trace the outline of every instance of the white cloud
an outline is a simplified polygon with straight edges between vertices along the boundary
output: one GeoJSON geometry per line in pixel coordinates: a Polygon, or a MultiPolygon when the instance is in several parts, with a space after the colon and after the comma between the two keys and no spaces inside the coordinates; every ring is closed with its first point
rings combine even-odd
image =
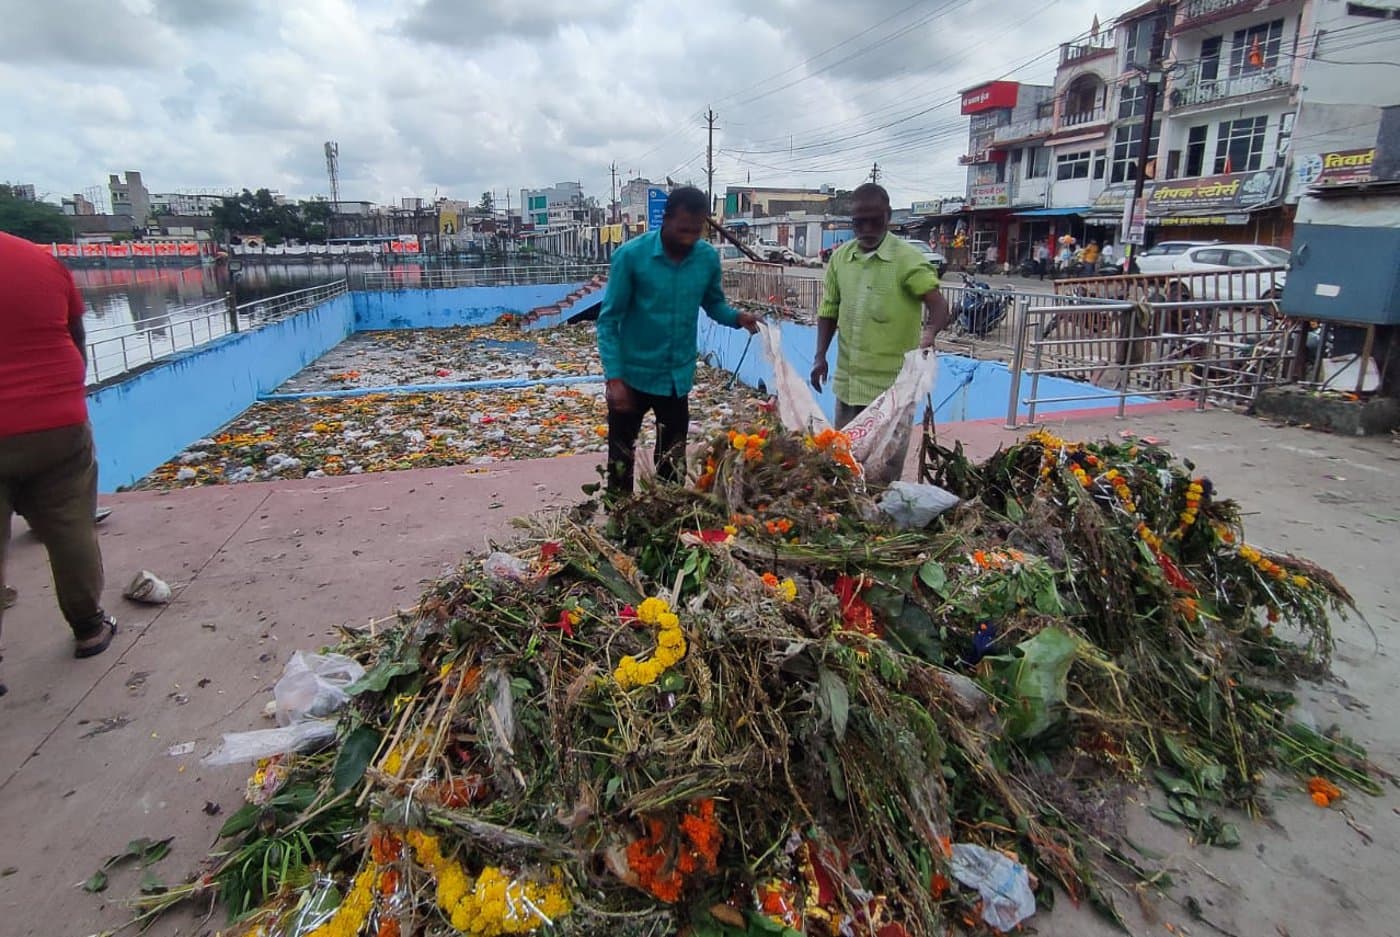
{"type": "MultiPolygon", "coordinates": [[[[966,121],[950,103],[959,88],[999,76],[1085,30],[1095,13],[1106,24],[1117,7],[1105,3],[1012,5],[990,0],[870,0],[796,0],[629,3],[622,0],[424,0],[411,8],[393,0],[323,0],[185,3],[181,0],[49,0],[13,6],[0,37],[0,148],[8,177],[61,193],[104,182],[109,172],[140,168],[152,189],[265,186],[299,197],[326,192],[323,141],[340,142],[342,196],[380,200],[437,193],[475,200],[481,193],[579,179],[590,193],[605,197],[614,160],[621,173],[704,181],[705,108],[718,111],[716,189],[733,182],[853,185],[879,160],[896,203],[961,190],[964,174],[955,161],[966,145],[966,121]]],[[[1013,76],[1048,81],[1056,60],[1052,54],[1013,76]]]]}

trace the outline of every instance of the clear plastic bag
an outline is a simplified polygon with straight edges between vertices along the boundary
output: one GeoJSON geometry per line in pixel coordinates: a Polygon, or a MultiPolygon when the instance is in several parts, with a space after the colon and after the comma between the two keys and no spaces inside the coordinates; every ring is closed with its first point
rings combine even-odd
{"type": "Polygon", "coordinates": [[[220,747],[202,760],[204,764],[213,766],[249,763],[281,754],[314,750],[331,741],[336,735],[335,720],[312,719],[284,727],[238,733],[224,733],[220,747]]]}
{"type": "Polygon", "coordinates": [[[252,762],[279,754],[316,749],[336,736],[335,720],[322,718],[342,709],[350,699],[344,689],[365,675],[365,669],[352,658],[336,654],[310,654],[299,651],[292,655],[274,689],[274,711],[279,728],[224,734],[221,746],[203,760],[206,765],[223,765],[252,762]]]}
{"type": "Polygon", "coordinates": [[[276,719],[279,725],[287,726],[336,712],[348,702],[349,698],[344,689],[365,675],[365,669],[352,658],[336,654],[310,654],[298,651],[292,655],[274,689],[276,719]]]}

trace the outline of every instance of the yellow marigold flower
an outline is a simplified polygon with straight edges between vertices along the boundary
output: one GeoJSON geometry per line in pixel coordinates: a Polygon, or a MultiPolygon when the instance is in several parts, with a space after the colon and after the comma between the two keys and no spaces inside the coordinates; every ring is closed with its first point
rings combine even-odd
{"type": "Polygon", "coordinates": [[[1305,576],[1299,575],[1293,575],[1292,580],[1294,585],[1300,588],[1306,588],[1310,586],[1310,581],[1305,576]]]}
{"type": "Polygon", "coordinates": [[[790,578],[782,580],[778,587],[778,593],[783,600],[787,602],[791,602],[795,600],[797,595],[797,587],[795,581],[790,578]]]}

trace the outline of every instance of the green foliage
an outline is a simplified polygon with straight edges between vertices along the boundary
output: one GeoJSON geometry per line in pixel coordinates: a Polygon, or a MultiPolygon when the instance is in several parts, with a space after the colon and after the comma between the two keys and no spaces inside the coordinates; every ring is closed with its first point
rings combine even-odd
{"type": "Polygon", "coordinates": [[[236,236],[256,233],[270,246],[277,246],[289,240],[307,241],[324,241],[329,234],[329,223],[334,209],[328,200],[318,199],[302,202],[296,205],[279,204],[267,188],[259,188],[256,192],[245,189],[238,196],[226,199],[213,212],[214,226],[224,236],[236,236]]]}
{"type": "Polygon", "coordinates": [[[66,242],[73,238],[72,224],[59,208],[45,202],[22,200],[16,197],[11,186],[0,184],[0,231],[39,243],[66,242]]]}

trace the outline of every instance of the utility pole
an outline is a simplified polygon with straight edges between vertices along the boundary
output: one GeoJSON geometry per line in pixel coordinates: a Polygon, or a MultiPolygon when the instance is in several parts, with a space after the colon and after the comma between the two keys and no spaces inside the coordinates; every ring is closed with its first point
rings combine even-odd
{"type": "Polygon", "coordinates": [[[871,183],[878,184],[879,182],[880,169],[877,162],[875,162],[872,167],[869,180],[871,183]]]}
{"type": "MultiPolygon", "coordinates": [[[[1144,120],[1140,139],[1132,199],[1125,211],[1122,235],[1125,245],[1125,271],[1131,271],[1133,258],[1139,245],[1133,241],[1145,241],[1146,222],[1145,207],[1139,224],[1138,212],[1145,185],[1153,122],[1155,118],[1160,86],[1166,75],[1161,58],[1160,32],[1154,32],[1153,47],[1149,63],[1145,66],[1134,63],[1134,67],[1146,85],[1144,97],[1144,120]]],[[[1163,14],[1159,14],[1157,30],[1164,32],[1166,27],[1163,14]]]]}
{"type": "Polygon", "coordinates": [[[710,212],[714,213],[713,186],[714,176],[713,143],[716,115],[710,108],[706,115],[708,126],[707,161],[706,171],[707,175],[707,188],[706,193],[710,212]]]}
{"type": "Polygon", "coordinates": [[[615,161],[610,165],[611,179],[611,191],[610,210],[611,224],[615,224],[618,222],[617,181],[617,166],[615,161]]]}

